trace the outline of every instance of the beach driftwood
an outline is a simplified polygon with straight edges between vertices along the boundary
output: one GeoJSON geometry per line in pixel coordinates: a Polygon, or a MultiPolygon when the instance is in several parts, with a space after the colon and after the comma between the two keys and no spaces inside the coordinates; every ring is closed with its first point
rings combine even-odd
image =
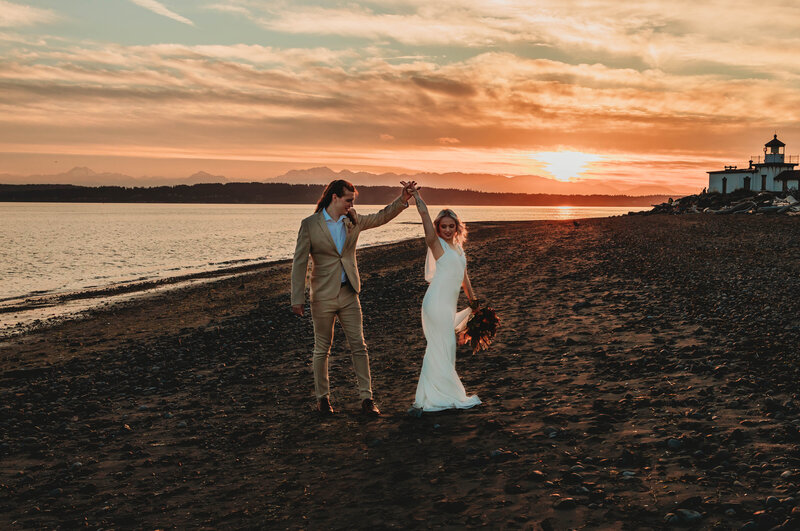
{"type": "Polygon", "coordinates": [[[730,207],[719,210],[714,212],[716,214],[729,214],[736,213],[742,211],[747,211],[755,207],[757,205],[752,201],[744,201],[730,207]]]}
{"type": "Polygon", "coordinates": [[[630,214],[646,215],[651,214],[694,214],[701,213],[726,215],[731,214],[763,214],[773,215],[777,214],[794,215],[800,214],[800,204],[793,194],[797,194],[796,190],[780,192],[761,191],[757,193],[747,190],[737,190],[729,194],[722,194],[718,192],[704,192],[687,196],[656,205],[649,211],[643,212],[631,212],[630,214]]]}

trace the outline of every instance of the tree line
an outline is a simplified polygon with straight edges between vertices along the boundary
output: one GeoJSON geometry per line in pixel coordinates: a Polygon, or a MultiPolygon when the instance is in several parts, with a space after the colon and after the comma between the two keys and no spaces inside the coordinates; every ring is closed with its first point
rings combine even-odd
{"type": "MultiPolygon", "coordinates": [[[[100,203],[220,203],[243,204],[315,204],[322,192],[325,185],[314,185],[252,182],[248,183],[222,183],[145,187],[54,185],[0,185],[0,202],[77,202],[100,203]]],[[[667,196],[583,195],[505,193],[484,192],[471,190],[424,188],[423,193],[427,203],[434,204],[500,206],[641,206],[665,202],[667,196]]],[[[387,204],[399,194],[399,187],[381,186],[357,186],[358,202],[364,204],[387,204]]]]}

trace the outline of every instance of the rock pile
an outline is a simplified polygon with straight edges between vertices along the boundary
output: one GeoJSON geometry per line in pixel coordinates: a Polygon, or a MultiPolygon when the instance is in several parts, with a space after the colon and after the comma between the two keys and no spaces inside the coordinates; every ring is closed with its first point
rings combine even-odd
{"type": "Polygon", "coordinates": [[[737,190],[729,194],[722,194],[718,192],[708,192],[704,189],[702,193],[686,196],[676,200],[671,199],[667,202],[656,205],[649,211],[638,212],[630,214],[646,215],[653,214],[697,214],[701,213],[716,214],[781,214],[793,216],[800,215],[800,203],[795,197],[798,191],[780,192],[761,191],[756,193],[748,190],[737,190]]]}

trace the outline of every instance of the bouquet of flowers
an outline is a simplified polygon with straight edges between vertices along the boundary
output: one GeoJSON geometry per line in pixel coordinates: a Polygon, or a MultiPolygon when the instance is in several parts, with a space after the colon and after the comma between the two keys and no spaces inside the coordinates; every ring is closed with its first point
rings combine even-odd
{"type": "Polygon", "coordinates": [[[480,303],[476,301],[473,306],[473,312],[468,321],[465,328],[459,335],[459,344],[465,344],[469,343],[474,354],[489,347],[496,334],[499,327],[499,319],[495,311],[489,306],[480,307],[480,303]]]}

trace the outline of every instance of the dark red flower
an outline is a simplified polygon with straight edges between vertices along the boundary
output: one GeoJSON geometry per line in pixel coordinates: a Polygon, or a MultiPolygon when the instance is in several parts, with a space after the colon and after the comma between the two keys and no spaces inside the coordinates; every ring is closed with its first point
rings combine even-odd
{"type": "Polygon", "coordinates": [[[481,350],[486,350],[490,345],[499,327],[499,319],[493,309],[487,306],[474,312],[468,321],[460,343],[469,343],[472,349],[474,354],[481,350]]]}

